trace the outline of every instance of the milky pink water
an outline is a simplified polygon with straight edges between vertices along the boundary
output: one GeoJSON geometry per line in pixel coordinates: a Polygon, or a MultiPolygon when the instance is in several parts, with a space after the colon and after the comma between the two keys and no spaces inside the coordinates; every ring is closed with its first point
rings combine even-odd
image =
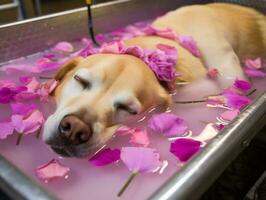
{"type": "MultiPolygon", "coordinates": [[[[102,167],[96,167],[89,163],[88,159],[62,158],[51,151],[48,147],[41,139],[37,139],[35,134],[24,136],[20,145],[15,146],[17,135],[13,134],[4,140],[0,140],[0,154],[10,161],[26,174],[40,184],[46,189],[60,199],[65,200],[71,200],[75,199],[79,200],[96,199],[146,199],[154,192],[185,164],[179,161],[174,155],[169,152],[170,146],[170,141],[162,135],[153,133],[148,129],[150,140],[151,138],[151,148],[155,148],[160,154],[160,159],[169,164],[165,168],[158,173],[142,174],[138,175],[131,184],[122,197],[118,198],[116,195],[129,176],[130,172],[121,161],[117,163],[102,167]],[[34,169],[38,166],[46,163],[54,158],[59,159],[62,164],[68,166],[71,170],[68,177],[59,179],[46,183],[38,179],[35,174],[34,169]]],[[[189,104],[185,105],[179,104],[174,104],[169,110],[185,120],[193,134],[197,135],[201,132],[208,122],[215,122],[217,115],[225,110],[221,108],[208,108],[204,102],[199,104],[189,104]]],[[[202,83],[195,89],[189,89],[185,97],[183,93],[177,93],[174,98],[191,100],[192,96],[196,99],[201,99],[205,94],[198,87],[204,88],[206,83],[202,83]]],[[[138,127],[147,128],[147,120],[156,110],[144,115],[136,117],[128,125],[132,127],[138,127]]],[[[128,136],[119,137],[117,136],[107,145],[112,147],[133,146],[129,142],[128,136]]],[[[265,85],[266,81],[262,79],[253,80],[253,87],[259,90],[251,96],[252,100],[266,90],[265,85]]],[[[37,59],[41,57],[42,53],[38,54],[14,61],[11,63],[33,63],[37,59]]],[[[0,120],[10,117],[10,108],[6,105],[0,105],[0,120]]],[[[54,111],[54,106],[51,104],[40,104],[41,110],[48,115],[54,111]]],[[[3,72],[0,72],[0,79],[16,79],[23,74],[7,75],[3,72]]],[[[204,92],[210,95],[217,91],[209,90],[204,92]]],[[[203,136],[208,138],[208,135],[203,136]]]]}

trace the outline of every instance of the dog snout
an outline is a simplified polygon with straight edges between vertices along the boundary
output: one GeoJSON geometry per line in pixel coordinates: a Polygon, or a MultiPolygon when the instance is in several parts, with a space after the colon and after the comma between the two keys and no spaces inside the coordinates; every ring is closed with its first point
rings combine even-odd
{"type": "Polygon", "coordinates": [[[87,124],[77,116],[73,115],[68,115],[62,119],[59,125],[59,133],[62,138],[71,144],[76,145],[82,144],[87,142],[90,138],[92,134],[92,132],[90,126],[87,124]]]}

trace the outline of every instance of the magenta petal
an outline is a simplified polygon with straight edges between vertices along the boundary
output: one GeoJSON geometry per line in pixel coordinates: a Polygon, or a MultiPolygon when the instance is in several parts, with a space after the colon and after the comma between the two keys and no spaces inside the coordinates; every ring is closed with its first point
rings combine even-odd
{"type": "Polygon", "coordinates": [[[0,103],[5,104],[10,103],[12,101],[15,94],[10,88],[1,88],[0,91],[0,103]]]}
{"type": "Polygon", "coordinates": [[[143,173],[144,172],[148,173],[150,172],[154,172],[156,171],[161,167],[162,163],[159,159],[159,153],[157,153],[155,149],[142,147],[123,147],[121,151],[121,159],[130,171],[134,173],[139,172],[143,173]]]}
{"type": "Polygon", "coordinates": [[[20,92],[22,93],[17,93],[19,94],[15,95],[14,99],[19,102],[29,100],[33,100],[38,98],[39,96],[38,94],[30,92],[20,92]]]}
{"type": "Polygon", "coordinates": [[[44,165],[38,166],[35,170],[37,177],[41,179],[42,180],[46,181],[50,181],[56,178],[60,178],[65,177],[69,172],[70,170],[71,169],[65,166],[61,165],[59,161],[55,159],[52,160],[44,165]]]}
{"type": "Polygon", "coordinates": [[[198,48],[195,40],[190,36],[178,36],[178,41],[180,45],[188,50],[192,54],[197,57],[200,57],[201,55],[201,54],[198,48]]]}
{"type": "Polygon", "coordinates": [[[170,148],[170,152],[174,154],[175,156],[179,158],[179,160],[184,162],[191,158],[194,154],[200,150],[200,148],[201,142],[196,140],[188,139],[177,139],[177,140],[172,143],[171,142],[170,148]]]}
{"type": "Polygon", "coordinates": [[[74,48],[72,44],[68,42],[62,41],[64,42],[61,42],[57,43],[53,49],[55,52],[62,53],[66,53],[73,52],[74,50],[74,48]]]}
{"type": "Polygon", "coordinates": [[[104,166],[112,163],[120,159],[120,150],[118,149],[114,149],[112,150],[109,148],[102,150],[95,155],[89,159],[89,162],[96,166],[104,166]]]}
{"type": "Polygon", "coordinates": [[[255,69],[251,69],[245,68],[247,69],[244,69],[245,74],[250,77],[258,77],[262,78],[266,77],[266,73],[260,70],[255,69]]]}
{"type": "Polygon", "coordinates": [[[237,94],[231,93],[226,93],[222,95],[226,98],[226,105],[231,108],[240,110],[241,109],[245,107],[251,103],[251,100],[246,96],[242,96],[237,94]]]}
{"type": "Polygon", "coordinates": [[[13,114],[16,114],[25,116],[37,109],[37,106],[34,104],[27,105],[27,104],[18,103],[15,103],[11,104],[11,106],[13,114]]]}
{"type": "Polygon", "coordinates": [[[41,112],[37,110],[35,110],[28,116],[16,115],[12,115],[11,120],[13,126],[15,130],[19,133],[28,134],[36,132],[37,130],[41,128],[41,127],[44,122],[44,118],[41,112]]]}
{"type": "Polygon", "coordinates": [[[251,85],[250,82],[243,80],[241,80],[237,79],[236,81],[235,79],[234,85],[235,87],[245,92],[251,89],[251,85]]]}
{"type": "Polygon", "coordinates": [[[183,119],[179,118],[175,115],[170,113],[162,113],[164,114],[159,114],[153,115],[151,119],[149,120],[148,125],[152,130],[156,132],[163,133],[168,136],[182,136],[188,129],[188,128],[183,119]]]}
{"type": "Polygon", "coordinates": [[[50,80],[45,82],[41,84],[38,91],[37,92],[40,97],[41,101],[48,101],[51,93],[54,91],[58,84],[58,81],[57,81],[53,79],[54,80],[50,80]]]}
{"type": "Polygon", "coordinates": [[[14,129],[13,126],[11,122],[1,122],[0,125],[0,139],[6,139],[8,135],[14,134],[13,133],[14,129]]]}
{"type": "Polygon", "coordinates": [[[222,113],[220,115],[221,118],[227,121],[231,121],[239,114],[239,110],[235,109],[237,110],[229,110],[222,113]]]}

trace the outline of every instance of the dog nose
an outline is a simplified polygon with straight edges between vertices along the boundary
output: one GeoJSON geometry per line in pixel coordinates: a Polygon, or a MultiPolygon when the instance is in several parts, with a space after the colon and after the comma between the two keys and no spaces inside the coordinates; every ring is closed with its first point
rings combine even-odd
{"type": "Polygon", "coordinates": [[[91,132],[90,126],[89,126],[75,115],[71,115],[64,117],[61,121],[59,126],[59,130],[60,136],[67,140],[68,141],[72,144],[76,145],[84,143],[88,141],[89,140],[92,133],[91,132]]]}

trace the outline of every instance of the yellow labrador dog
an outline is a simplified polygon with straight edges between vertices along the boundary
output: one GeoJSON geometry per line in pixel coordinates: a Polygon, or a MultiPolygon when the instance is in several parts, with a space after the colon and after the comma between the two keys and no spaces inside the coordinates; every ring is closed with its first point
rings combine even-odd
{"type": "MultiPolygon", "coordinates": [[[[55,92],[55,96],[57,104],[57,110],[48,119],[45,124],[43,137],[45,141],[56,152],[62,155],[79,157],[86,156],[89,152],[103,144],[112,137],[119,123],[124,120],[127,116],[141,113],[152,107],[159,105],[168,105],[172,102],[169,93],[164,89],[148,66],[139,58],[129,55],[105,54],[96,54],[83,59],[79,58],[73,59],[64,65],[55,76],[61,82],[55,92]]],[[[183,75],[177,81],[184,81],[205,80],[206,70],[213,67],[218,68],[222,76],[217,81],[219,88],[227,87],[235,78],[246,79],[240,65],[240,60],[244,58],[264,57],[266,50],[266,19],[264,15],[252,9],[230,4],[214,3],[215,4],[187,6],[170,12],[154,21],[152,25],[157,28],[170,28],[175,31],[177,35],[188,35],[194,38],[202,55],[201,59],[194,56],[175,41],[157,36],[141,36],[132,38],[125,41],[126,46],[137,45],[143,48],[154,49],[158,43],[173,46],[178,50],[178,61],[175,68],[183,75]]]]}

